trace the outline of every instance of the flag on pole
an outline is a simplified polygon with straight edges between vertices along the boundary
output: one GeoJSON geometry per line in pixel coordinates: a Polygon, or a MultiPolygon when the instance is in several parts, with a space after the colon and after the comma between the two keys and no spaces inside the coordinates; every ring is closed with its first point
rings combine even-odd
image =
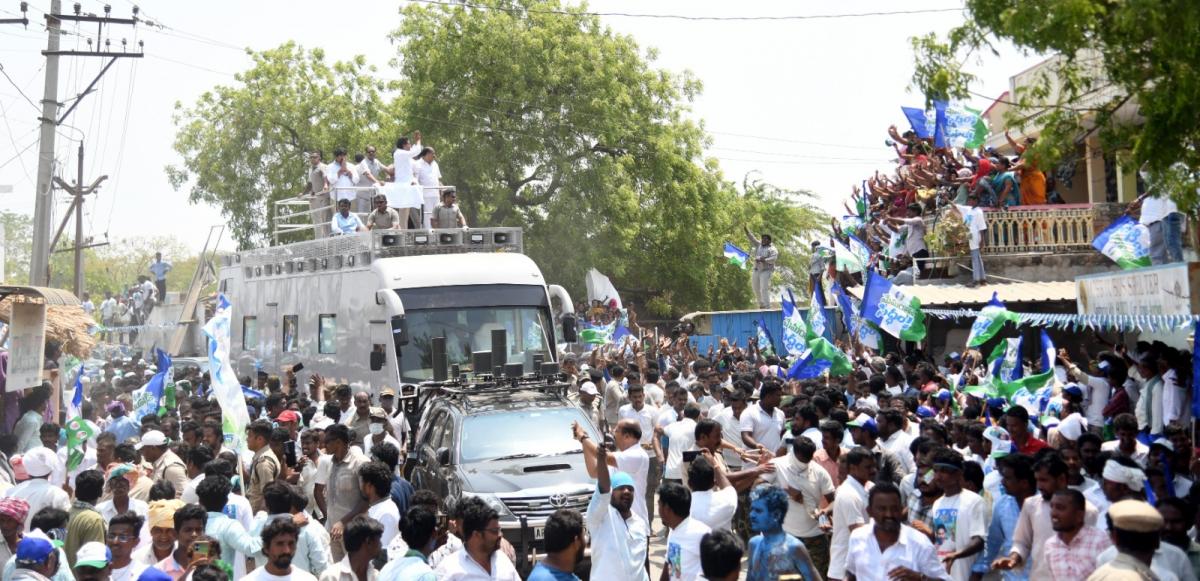
{"type": "Polygon", "coordinates": [[[809,322],[809,339],[816,337],[823,337],[828,340],[830,337],[825,311],[826,306],[823,295],[818,289],[814,289],[810,303],[808,322],[809,322]]]}
{"type": "Polygon", "coordinates": [[[619,311],[624,308],[619,293],[609,278],[594,268],[591,268],[585,277],[585,286],[589,301],[598,301],[607,307],[613,308],[619,311]]]}
{"type": "Polygon", "coordinates": [[[855,254],[855,259],[863,266],[859,269],[864,271],[870,263],[871,252],[868,246],[860,239],[853,235],[848,235],[848,249],[855,254]]]}
{"type": "Polygon", "coordinates": [[[849,374],[852,370],[852,366],[849,360],[843,352],[823,337],[818,336],[808,342],[809,349],[807,353],[796,361],[788,371],[788,377],[792,379],[809,379],[817,377],[827,370],[831,376],[840,376],[849,374]]]}
{"type": "Polygon", "coordinates": [[[1003,381],[995,380],[993,384],[996,394],[1011,401],[1018,391],[1025,388],[1030,393],[1034,393],[1046,387],[1052,383],[1054,379],[1054,374],[1052,370],[1034,375],[1030,375],[1013,381],[1003,381]]]}
{"type": "Polygon", "coordinates": [[[579,340],[583,343],[597,345],[613,343],[616,330],[615,321],[606,325],[590,325],[579,331],[579,340]]]}
{"type": "Polygon", "coordinates": [[[861,311],[862,320],[873,323],[880,329],[902,340],[911,341],[921,341],[926,335],[925,317],[919,300],[906,294],[884,277],[873,273],[868,273],[861,311]]]}
{"type": "Polygon", "coordinates": [[[863,272],[866,268],[866,262],[860,260],[858,256],[845,245],[835,238],[832,242],[835,255],[835,267],[837,271],[863,272]]]}
{"type": "Polygon", "coordinates": [[[1151,266],[1150,249],[1150,234],[1147,226],[1140,224],[1127,215],[1123,215],[1112,223],[1094,239],[1092,245],[1095,249],[1111,259],[1123,269],[1131,269],[1151,266]]]}
{"type": "Polygon", "coordinates": [[[854,332],[856,312],[851,298],[836,281],[831,286],[831,293],[835,296],[841,311],[843,323],[847,333],[853,336],[854,332]]]}
{"type": "Polygon", "coordinates": [[[1020,354],[1023,341],[1021,337],[1004,339],[994,348],[989,359],[993,376],[1003,382],[1018,380],[1023,376],[1023,369],[1020,354]]]}
{"type": "Polygon", "coordinates": [[[1041,371],[1054,370],[1057,358],[1057,354],[1055,346],[1046,331],[1043,328],[1040,332],[1041,371]]]}
{"type": "Polygon", "coordinates": [[[749,254],[735,245],[729,242],[725,242],[724,247],[723,254],[729,263],[744,270],[749,270],[751,263],[749,254]]]}
{"type": "Polygon", "coordinates": [[[1006,322],[1011,321],[1015,323],[1019,322],[1018,317],[1007,310],[1005,304],[998,299],[997,293],[994,292],[991,300],[979,313],[969,333],[967,341],[967,348],[979,347],[995,336],[1006,322]]]}
{"type": "Polygon", "coordinates": [[[84,371],[84,365],[80,363],[76,376],[74,384],[74,392],[66,410],[65,417],[69,418],[73,418],[77,416],[81,416],[81,406],[83,399],[83,395],[84,387],[83,383],[84,371]]]}
{"type": "Polygon", "coordinates": [[[82,404],[84,387],[82,379],[84,375],[84,367],[81,363],[78,369],[74,387],[74,392],[66,414],[69,419],[66,424],[66,430],[68,450],[68,456],[66,465],[68,472],[78,467],[83,461],[85,454],[84,444],[95,436],[95,431],[92,427],[82,416],[80,409],[82,404]]]}
{"type": "Polygon", "coordinates": [[[782,326],[782,342],[784,351],[791,357],[801,357],[808,352],[807,338],[809,334],[808,327],[795,304],[793,292],[789,289],[781,296],[782,326]]]}
{"type": "Polygon", "coordinates": [[[775,355],[775,350],[773,340],[764,322],[757,320],[754,322],[756,329],[756,334],[760,353],[764,355],[775,355]]]}
{"type": "Polygon", "coordinates": [[[136,411],[134,416],[139,422],[148,415],[157,415],[172,362],[170,357],[163,350],[155,348],[157,370],[146,385],[133,393],[133,406],[136,411]]]}
{"type": "Polygon", "coordinates": [[[222,292],[218,297],[218,304],[213,316],[205,325],[203,330],[208,339],[208,352],[210,368],[211,390],[222,410],[222,428],[226,445],[242,454],[248,450],[245,440],[247,427],[250,422],[244,396],[230,360],[231,324],[232,319],[231,304],[222,292]]]}

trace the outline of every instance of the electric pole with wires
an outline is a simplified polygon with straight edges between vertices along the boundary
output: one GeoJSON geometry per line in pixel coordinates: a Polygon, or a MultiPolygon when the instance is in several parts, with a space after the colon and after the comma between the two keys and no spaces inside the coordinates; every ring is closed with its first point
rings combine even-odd
{"type": "MultiPolygon", "coordinates": [[[[48,34],[47,47],[42,53],[46,58],[44,94],[42,102],[41,128],[35,198],[34,230],[29,280],[31,285],[42,286],[50,284],[49,258],[54,249],[50,237],[53,201],[55,135],[57,129],[78,106],[84,97],[94,91],[97,83],[119,58],[143,58],[142,42],[138,40],[138,52],[127,51],[127,40],[121,39],[121,50],[114,51],[106,28],[116,24],[134,26],[139,22],[138,7],[134,5],[132,18],[115,18],[111,16],[111,6],[105,4],[103,16],[81,12],[81,5],[76,1],[72,14],[61,14],[61,0],[51,0],[51,10],[45,15],[48,34]],[[91,83],[60,116],[58,111],[64,105],[58,101],[58,68],[60,56],[97,57],[109,59],[91,83]],[[88,50],[60,50],[60,38],[63,21],[82,23],[94,23],[96,27],[95,38],[87,37],[88,50]]],[[[99,182],[86,188],[82,185],[82,166],[79,170],[79,183],[69,190],[75,195],[72,206],[76,214],[77,223],[76,230],[75,291],[77,295],[82,292],[82,207],[83,193],[90,193],[99,182]]],[[[83,151],[81,141],[79,154],[81,166],[83,151]]]]}

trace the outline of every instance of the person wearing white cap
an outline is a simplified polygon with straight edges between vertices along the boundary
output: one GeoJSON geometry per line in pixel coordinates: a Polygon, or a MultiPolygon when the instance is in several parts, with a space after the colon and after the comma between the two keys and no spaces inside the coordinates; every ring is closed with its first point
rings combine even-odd
{"type": "Polygon", "coordinates": [[[49,482],[49,478],[57,461],[57,454],[41,445],[30,450],[23,455],[13,459],[14,464],[18,463],[18,459],[29,476],[29,479],[3,492],[3,497],[19,498],[29,503],[29,510],[25,520],[26,531],[30,528],[30,521],[37,512],[46,507],[51,507],[66,511],[70,510],[71,500],[67,493],[49,482]]]}
{"type": "Polygon", "coordinates": [[[141,452],[143,459],[152,464],[151,478],[155,481],[165,480],[171,482],[176,491],[176,499],[181,495],[189,480],[186,465],[181,458],[168,448],[170,441],[161,431],[151,430],[143,434],[137,447],[141,452]]]}
{"type": "Polygon", "coordinates": [[[81,546],[77,553],[73,570],[76,581],[106,581],[110,579],[112,556],[111,550],[103,543],[92,541],[81,546]]]}
{"type": "Polygon", "coordinates": [[[1108,501],[1113,503],[1132,498],[1145,500],[1144,488],[1146,475],[1138,465],[1128,458],[1122,457],[1112,457],[1104,464],[1102,488],[1108,501]]]}
{"type": "Polygon", "coordinates": [[[578,392],[568,396],[592,423],[598,430],[601,424],[601,415],[602,411],[597,401],[599,394],[596,384],[589,380],[585,380],[580,384],[578,392]]]}

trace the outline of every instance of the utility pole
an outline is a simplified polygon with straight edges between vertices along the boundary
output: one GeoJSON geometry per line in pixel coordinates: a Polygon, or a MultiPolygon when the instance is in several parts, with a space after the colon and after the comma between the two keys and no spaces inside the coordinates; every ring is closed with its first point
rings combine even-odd
{"type": "Polygon", "coordinates": [[[34,226],[29,284],[33,286],[43,286],[49,283],[49,231],[52,209],[51,181],[53,172],[56,127],[58,74],[61,21],[55,16],[61,11],[61,0],[52,0],[50,13],[46,14],[48,34],[44,88],[39,145],[39,154],[35,198],[34,226]]]}
{"type": "Polygon", "coordinates": [[[51,247],[55,246],[73,210],[75,215],[74,267],[74,293],[80,297],[83,290],[83,262],[82,251],[86,248],[108,244],[106,243],[84,245],[82,211],[85,196],[95,192],[99,186],[109,176],[103,175],[87,187],[83,187],[83,170],[84,148],[82,141],[78,148],[78,179],[73,186],[56,177],[54,181],[61,190],[73,195],[73,201],[51,243],[51,247]]]}
{"type": "MultiPolygon", "coordinates": [[[[31,285],[42,286],[50,283],[49,258],[54,245],[50,240],[51,216],[53,204],[52,186],[56,182],[63,186],[61,181],[54,177],[54,155],[56,130],[75,109],[85,96],[93,91],[99,80],[119,58],[140,58],[144,56],[140,50],[144,43],[139,41],[139,52],[125,51],[126,40],[121,40],[122,51],[111,51],[111,38],[105,38],[104,26],[115,24],[134,25],[138,23],[138,7],[134,6],[132,19],[110,17],[111,7],[106,4],[103,17],[92,14],[81,14],[80,4],[74,4],[74,14],[61,14],[61,0],[51,0],[51,11],[45,15],[48,33],[47,48],[42,54],[46,57],[46,73],[42,108],[39,159],[35,197],[34,236],[29,279],[31,285]],[[79,94],[72,105],[58,117],[58,62],[60,56],[103,57],[110,59],[87,88],[79,94]],[[60,50],[61,25],[63,21],[95,23],[97,27],[94,51],[92,37],[87,39],[88,51],[60,50]]],[[[87,188],[82,185],[83,144],[81,140],[79,152],[80,167],[78,171],[79,180],[74,189],[64,188],[76,194],[73,203],[77,221],[76,228],[75,292],[78,296],[82,289],[82,195],[90,193],[104,178],[87,188]]]]}

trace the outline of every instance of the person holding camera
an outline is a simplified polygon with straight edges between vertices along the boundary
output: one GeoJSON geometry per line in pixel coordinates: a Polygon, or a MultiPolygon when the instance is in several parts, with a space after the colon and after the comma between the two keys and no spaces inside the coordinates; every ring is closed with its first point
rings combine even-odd
{"type": "Polygon", "coordinates": [[[600,454],[600,444],[592,440],[583,427],[576,422],[572,425],[573,437],[581,443],[589,476],[595,478],[597,474],[599,462],[603,461],[609,467],[629,475],[633,479],[635,496],[632,509],[644,521],[648,523],[645,491],[647,484],[649,465],[649,455],[640,444],[642,433],[641,424],[635,420],[625,419],[619,421],[613,429],[611,440],[606,439],[605,446],[611,453],[600,454]]]}

